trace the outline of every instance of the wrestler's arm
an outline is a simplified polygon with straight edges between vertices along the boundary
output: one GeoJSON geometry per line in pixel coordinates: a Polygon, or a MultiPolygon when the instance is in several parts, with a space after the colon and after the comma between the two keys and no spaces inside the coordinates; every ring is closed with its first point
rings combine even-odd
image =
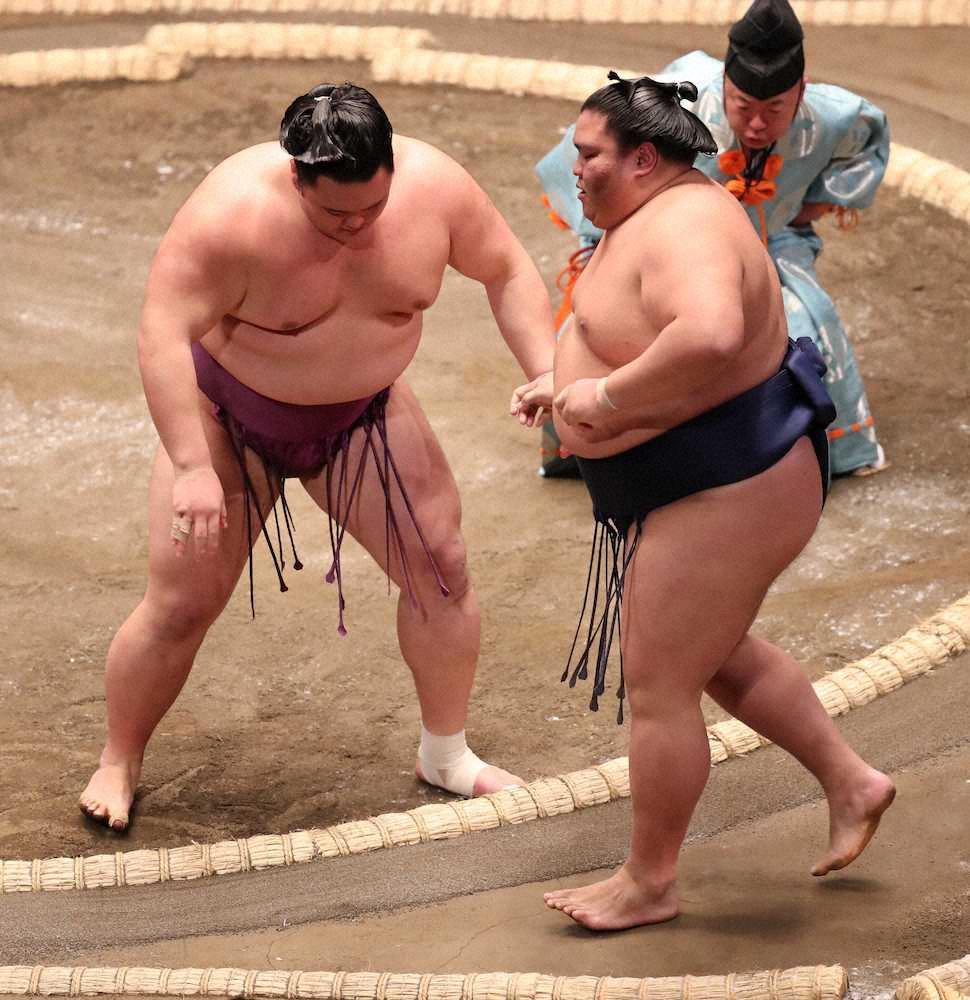
{"type": "Polygon", "coordinates": [[[532,423],[539,407],[551,405],[555,334],[551,304],[543,282],[534,264],[504,219],[478,184],[457,164],[451,163],[446,169],[449,176],[449,217],[451,248],[449,262],[456,270],[484,285],[492,312],[503,338],[530,382],[516,390],[512,402],[512,412],[518,414],[523,423],[532,423]]]}
{"type": "Polygon", "coordinates": [[[163,446],[174,467],[173,512],[193,518],[193,531],[199,551],[211,551],[217,545],[219,530],[226,518],[222,487],[214,470],[198,406],[198,390],[190,344],[202,337],[242,300],[244,293],[244,273],[227,258],[226,243],[215,224],[202,213],[191,210],[191,201],[178,215],[160,245],[148,278],[138,334],[138,359],[148,407],[163,446]]]}
{"type": "Polygon", "coordinates": [[[718,224],[698,217],[696,225],[684,227],[684,220],[658,233],[645,260],[642,275],[643,309],[661,333],[640,356],[611,373],[604,384],[607,397],[620,411],[613,419],[623,426],[662,426],[662,414],[670,412],[671,405],[714,383],[745,345],[745,328],[742,297],[742,265],[739,255],[730,251],[730,234],[718,224]],[[685,231],[692,232],[690,241],[682,238],[685,231]]]}

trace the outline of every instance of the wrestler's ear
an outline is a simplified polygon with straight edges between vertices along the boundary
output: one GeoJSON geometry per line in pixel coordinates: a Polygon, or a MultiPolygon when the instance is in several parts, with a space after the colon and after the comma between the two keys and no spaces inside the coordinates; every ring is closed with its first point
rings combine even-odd
{"type": "Polygon", "coordinates": [[[656,167],[659,159],[659,155],[655,145],[650,142],[643,142],[635,150],[634,171],[636,176],[645,176],[651,173],[656,167]]]}

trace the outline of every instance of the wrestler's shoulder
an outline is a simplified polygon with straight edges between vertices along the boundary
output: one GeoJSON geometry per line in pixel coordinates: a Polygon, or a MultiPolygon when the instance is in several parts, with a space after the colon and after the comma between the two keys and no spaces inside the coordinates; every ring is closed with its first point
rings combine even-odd
{"type": "Polygon", "coordinates": [[[216,196],[225,205],[233,205],[239,202],[250,200],[254,194],[266,193],[277,184],[281,176],[289,175],[291,157],[275,142],[266,142],[240,150],[220,162],[210,171],[197,188],[193,196],[216,196]]]}
{"type": "Polygon", "coordinates": [[[395,158],[395,174],[410,184],[419,185],[428,189],[438,190],[464,186],[473,182],[469,173],[456,159],[434,145],[412,137],[395,134],[393,142],[395,158]]]}
{"type": "Polygon", "coordinates": [[[189,227],[198,231],[209,230],[220,233],[233,232],[237,238],[243,236],[248,226],[263,214],[261,210],[271,205],[281,182],[289,169],[289,156],[275,143],[268,142],[247,148],[232,155],[215,166],[191,194],[174,218],[172,227],[189,227]]]}
{"type": "Polygon", "coordinates": [[[645,220],[652,229],[683,239],[685,233],[689,233],[692,241],[703,237],[706,233],[718,231],[721,227],[734,225],[739,215],[745,218],[736,201],[724,188],[700,174],[691,181],[669,191],[653,216],[645,220]]]}
{"type": "Polygon", "coordinates": [[[703,260],[724,260],[736,258],[754,232],[746,215],[734,199],[715,183],[691,185],[672,192],[655,214],[644,218],[640,225],[641,239],[633,234],[633,244],[637,247],[640,266],[650,271],[678,270],[696,265],[703,260]]]}

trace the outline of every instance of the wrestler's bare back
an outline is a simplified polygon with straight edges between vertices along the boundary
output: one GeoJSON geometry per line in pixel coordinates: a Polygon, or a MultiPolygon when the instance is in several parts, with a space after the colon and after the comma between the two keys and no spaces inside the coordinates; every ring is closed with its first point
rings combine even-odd
{"type": "Polygon", "coordinates": [[[326,235],[310,224],[292,180],[291,157],[273,142],[245,149],[217,166],[179,211],[158,253],[161,259],[166,253],[208,256],[199,266],[219,270],[209,308],[221,298],[220,319],[200,340],[207,351],[241,382],[269,397],[298,404],[328,403],[363,397],[391,384],[404,371],[419,346],[423,313],[436,299],[450,255],[454,219],[485,196],[458,165],[436,149],[415,139],[394,137],[395,167],[386,204],[372,224],[356,234],[326,235]]]}
{"type": "MultiPolygon", "coordinates": [[[[614,417],[615,435],[592,443],[560,419],[555,422],[564,448],[585,457],[596,458],[620,453],[735,396],[775,373],[784,354],[787,332],[780,289],[773,264],[752,230],[748,217],[730,194],[695,170],[680,183],[660,193],[616,227],[605,233],[573,291],[573,321],[557,346],[555,374],[556,392],[579,379],[602,377],[642,355],[677,316],[670,289],[685,269],[696,293],[705,286],[704,270],[713,261],[740,269],[743,346],[717,378],[691,394],[651,408],[649,423],[637,421],[635,413],[614,417]],[[724,261],[725,248],[737,257],[733,262],[724,261]]],[[[717,282],[712,265],[707,309],[718,307],[717,296],[725,295],[724,312],[737,308],[737,282],[717,282]]]]}

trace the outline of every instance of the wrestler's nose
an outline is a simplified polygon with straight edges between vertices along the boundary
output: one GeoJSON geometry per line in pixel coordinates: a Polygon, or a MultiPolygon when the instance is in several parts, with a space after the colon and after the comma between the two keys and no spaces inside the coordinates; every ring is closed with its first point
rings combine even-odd
{"type": "Polygon", "coordinates": [[[356,232],[363,228],[366,223],[366,218],[362,215],[345,218],[342,228],[349,232],[356,232]]]}

